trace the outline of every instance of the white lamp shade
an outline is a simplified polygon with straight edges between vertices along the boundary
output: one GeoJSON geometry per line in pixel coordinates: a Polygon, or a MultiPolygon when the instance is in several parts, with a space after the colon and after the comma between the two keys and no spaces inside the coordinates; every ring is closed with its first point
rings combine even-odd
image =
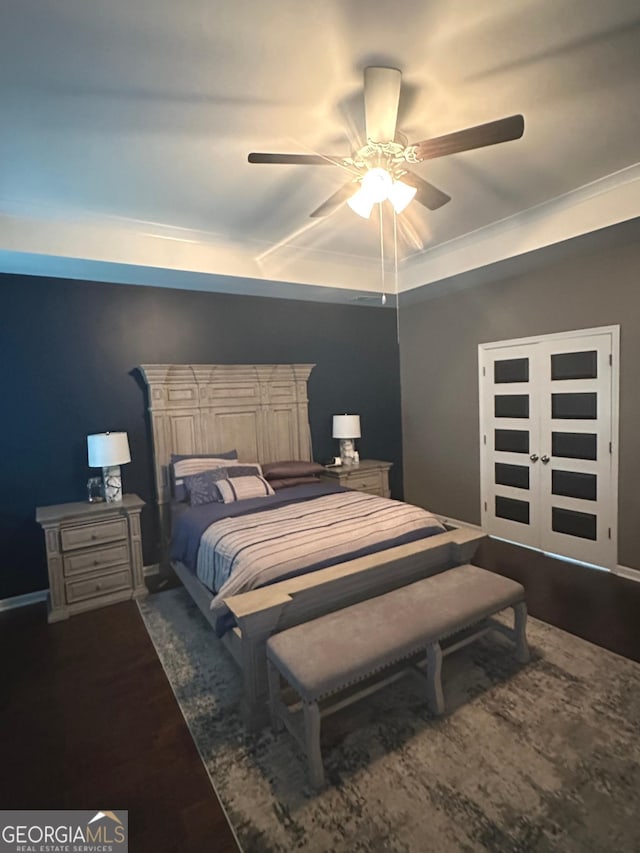
{"type": "Polygon", "coordinates": [[[88,467],[104,468],[129,463],[131,459],[127,433],[123,432],[107,432],[87,436],[88,454],[88,467]]]}
{"type": "Polygon", "coordinates": [[[344,439],[353,439],[361,437],[360,422],[360,416],[352,414],[333,415],[333,438],[344,439]]]}

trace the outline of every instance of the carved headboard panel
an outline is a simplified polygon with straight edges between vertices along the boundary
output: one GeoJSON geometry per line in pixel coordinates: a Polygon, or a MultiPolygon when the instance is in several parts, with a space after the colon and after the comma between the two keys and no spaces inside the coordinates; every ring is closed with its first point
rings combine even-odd
{"type": "Polygon", "coordinates": [[[168,528],[167,507],[171,499],[168,469],[171,454],[200,454],[237,449],[241,460],[267,462],[285,459],[313,459],[308,416],[307,380],[314,366],[310,364],[242,365],[199,365],[151,364],[138,367],[148,387],[154,458],[155,481],[164,539],[168,528]]]}

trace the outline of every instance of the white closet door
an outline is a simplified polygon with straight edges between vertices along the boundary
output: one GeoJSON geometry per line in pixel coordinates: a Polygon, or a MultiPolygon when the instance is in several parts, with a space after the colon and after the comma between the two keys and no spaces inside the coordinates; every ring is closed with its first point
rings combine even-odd
{"type": "Polygon", "coordinates": [[[539,548],[539,483],[537,475],[538,457],[538,420],[535,406],[534,383],[537,346],[531,344],[523,346],[508,346],[481,350],[480,371],[482,516],[484,529],[490,534],[539,548]]]}
{"type": "Polygon", "coordinates": [[[540,366],[536,380],[539,395],[539,470],[541,503],[540,546],[543,550],[602,566],[614,567],[616,562],[615,523],[616,497],[613,493],[612,376],[612,335],[605,333],[542,342],[538,345],[540,366]]]}
{"type": "Polygon", "coordinates": [[[479,346],[482,510],[483,527],[489,534],[580,561],[613,569],[617,561],[617,363],[619,332],[617,326],[479,346]]]}

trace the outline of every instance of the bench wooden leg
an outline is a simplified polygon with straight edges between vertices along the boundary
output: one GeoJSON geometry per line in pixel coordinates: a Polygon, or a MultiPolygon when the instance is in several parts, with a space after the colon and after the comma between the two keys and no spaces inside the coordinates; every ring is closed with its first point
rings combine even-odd
{"type": "Polygon", "coordinates": [[[527,663],[530,658],[529,650],[526,635],[527,609],[526,603],[523,601],[513,606],[514,616],[514,636],[516,647],[515,657],[518,662],[523,663],[527,663]]]}
{"type": "Polygon", "coordinates": [[[267,674],[269,690],[269,710],[272,727],[274,732],[282,731],[284,725],[280,715],[281,706],[282,704],[280,682],[280,673],[270,660],[267,658],[267,674]]]}
{"type": "Polygon", "coordinates": [[[311,781],[313,786],[317,788],[321,787],[324,783],[324,774],[320,743],[320,712],[317,703],[311,703],[303,702],[304,726],[305,749],[308,760],[311,781]]]}
{"type": "Polygon", "coordinates": [[[427,646],[427,685],[428,705],[433,714],[440,715],[444,713],[445,706],[441,680],[442,656],[442,650],[438,641],[427,646]]]}

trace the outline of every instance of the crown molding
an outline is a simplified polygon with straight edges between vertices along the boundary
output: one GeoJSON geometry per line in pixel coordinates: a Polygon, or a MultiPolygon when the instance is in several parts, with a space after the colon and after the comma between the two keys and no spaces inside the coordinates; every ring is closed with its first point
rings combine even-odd
{"type": "MultiPolygon", "coordinates": [[[[0,271],[14,273],[182,288],[208,291],[349,302],[364,294],[368,299],[382,293],[378,256],[366,257],[295,245],[304,227],[274,246],[259,242],[234,243],[222,234],[112,216],[61,215],[53,207],[28,205],[0,197],[0,271]]],[[[399,292],[406,292],[556,244],[640,216],[640,162],[566,194],[458,238],[417,253],[402,263],[399,273],[399,292]]]]}
{"type": "Polygon", "coordinates": [[[629,220],[640,216],[640,162],[568,193],[472,232],[414,255],[403,264],[400,277],[400,291],[404,292],[524,254],[629,220]]]}
{"type": "MultiPolygon", "coordinates": [[[[232,244],[223,235],[116,217],[63,217],[46,208],[27,208],[0,198],[0,271],[53,277],[86,278],[117,283],[142,284],[219,292],[271,294],[264,283],[288,284],[284,298],[324,298],[333,291],[346,291],[351,294],[380,295],[379,277],[371,272],[377,270],[377,259],[297,247],[294,241],[275,247],[260,243],[232,244]],[[306,294],[300,285],[311,287],[315,292],[306,294]]],[[[349,296],[342,296],[339,301],[351,301],[349,296]]]]}

